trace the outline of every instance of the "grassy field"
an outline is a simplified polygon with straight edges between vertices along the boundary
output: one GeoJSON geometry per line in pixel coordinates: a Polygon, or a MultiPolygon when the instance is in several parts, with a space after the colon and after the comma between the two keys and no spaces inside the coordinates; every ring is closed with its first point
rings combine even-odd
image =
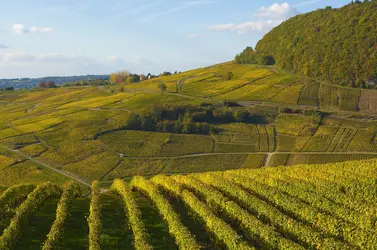
{"type": "MultiPolygon", "coordinates": [[[[139,244],[157,249],[179,249],[189,244],[194,249],[215,249],[235,247],[239,249],[251,249],[269,247],[273,249],[310,249],[321,248],[325,249],[372,248],[376,245],[375,228],[375,184],[377,160],[367,160],[317,165],[300,165],[289,167],[253,168],[169,176],[159,175],[149,179],[134,177],[129,183],[119,180],[108,190],[92,194],[91,198],[76,197],[72,196],[72,205],[66,207],[69,212],[58,232],[61,236],[57,242],[58,249],[86,249],[94,246],[89,237],[97,236],[99,246],[104,249],[133,249],[139,244]],[[94,216],[94,210],[99,212],[98,231],[93,231],[92,222],[85,219],[89,216],[94,216]],[[98,198],[98,204],[92,201],[98,198]],[[92,207],[88,209],[91,201],[92,207]]],[[[37,211],[28,206],[30,217],[19,226],[20,231],[14,231],[11,240],[17,249],[40,249],[44,243],[55,219],[59,198],[47,199],[39,203],[37,211]]],[[[12,218],[24,205],[17,204],[0,221],[1,231],[6,232],[12,218]]],[[[287,161],[286,154],[275,155],[274,163],[287,161]]],[[[248,157],[244,164],[255,162],[256,158],[248,157]]],[[[31,204],[30,195],[23,204],[31,204]]],[[[0,236],[0,245],[5,240],[4,236],[0,236]]],[[[32,194],[44,191],[35,189],[32,194]]]]}

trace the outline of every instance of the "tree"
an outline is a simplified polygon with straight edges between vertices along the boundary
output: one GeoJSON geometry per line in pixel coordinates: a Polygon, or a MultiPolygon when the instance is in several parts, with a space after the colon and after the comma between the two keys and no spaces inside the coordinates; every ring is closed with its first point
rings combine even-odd
{"type": "Polygon", "coordinates": [[[158,86],[159,90],[160,88],[161,93],[164,93],[167,89],[167,87],[165,83],[159,83],[158,86]]]}
{"type": "Polygon", "coordinates": [[[164,76],[168,76],[172,75],[172,73],[168,72],[164,72],[160,75],[164,76]]]}
{"type": "Polygon", "coordinates": [[[148,77],[146,75],[142,74],[140,76],[140,81],[144,81],[148,79],[148,77]]]}
{"type": "Polygon", "coordinates": [[[47,88],[56,88],[56,83],[52,81],[49,81],[47,84],[47,88]]]}
{"type": "Polygon", "coordinates": [[[119,71],[121,72],[112,73],[110,76],[110,82],[113,84],[118,84],[126,82],[128,77],[130,76],[130,73],[127,71],[119,71]]]}
{"type": "Polygon", "coordinates": [[[140,82],[140,76],[136,74],[130,74],[127,78],[126,82],[129,83],[135,83],[140,82]]]}
{"type": "Polygon", "coordinates": [[[244,122],[249,118],[250,114],[246,111],[237,111],[236,113],[235,111],[234,118],[237,122],[244,122]]]}
{"type": "Polygon", "coordinates": [[[139,115],[138,115],[134,113],[132,113],[129,117],[127,121],[126,120],[125,128],[128,129],[132,129],[137,130],[141,129],[142,126],[141,121],[139,115]]]}
{"type": "Polygon", "coordinates": [[[275,28],[261,39],[256,46],[256,51],[259,53],[273,56],[280,67],[286,70],[302,76],[314,78],[343,86],[349,84],[356,87],[362,87],[364,81],[373,76],[377,66],[377,26],[373,25],[377,22],[377,0],[370,2],[350,4],[338,9],[330,9],[330,6],[320,10],[293,17],[275,28]]]}
{"type": "Polygon", "coordinates": [[[148,114],[148,113],[140,116],[141,124],[142,129],[146,131],[155,131],[156,129],[156,121],[153,117],[152,114],[148,114]]]}
{"type": "Polygon", "coordinates": [[[276,63],[274,58],[270,55],[262,54],[264,53],[259,53],[256,51],[251,47],[247,47],[241,54],[236,55],[235,60],[236,63],[241,64],[252,64],[269,65],[273,65],[276,63]]]}
{"type": "Polygon", "coordinates": [[[40,81],[42,82],[39,82],[39,87],[42,88],[47,88],[47,84],[43,81],[40,81]]]}
{"type": "Polygon", "coordinates": [[[227,74],[227,78],[228,80],[232,80],[232,79],[234,76],[233,72],[228,72],[227,74]]]}

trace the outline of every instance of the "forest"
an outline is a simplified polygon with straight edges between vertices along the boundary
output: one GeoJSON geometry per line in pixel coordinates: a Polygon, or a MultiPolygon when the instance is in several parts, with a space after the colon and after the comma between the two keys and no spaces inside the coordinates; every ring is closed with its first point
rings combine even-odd
{"type": "Polygon", "coordinates": [[[345,86],[363,88],[375,88],[377,83],[377,1],[365,2],[356,1],[338,9],[334,9],[328,7],[305,14],[298,15],[286,21],[282,24],[275,28],[257,43],[256,51],[273,56],[279,66],[284,69],[295,73],[304,76],[327,81],[334,84],[345,86]]]}

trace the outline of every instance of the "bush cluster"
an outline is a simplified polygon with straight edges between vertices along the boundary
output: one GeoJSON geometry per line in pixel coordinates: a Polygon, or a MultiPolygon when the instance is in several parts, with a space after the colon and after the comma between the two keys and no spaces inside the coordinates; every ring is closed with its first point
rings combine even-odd
{"type": "Polygon", "coordinates": [[[259,122],[259,115],[254,115],[247,111],[232,111],[229,109],[217,109],[213,107],[207,107],[179,106],[155,105],[151,110],[140,114],[135,113],[131,114],[125,125],[126,129],[150,131],[169,132],[187,134],[217,134],[219,131],[215,124],[222,123],[243,122],[248,123],[259,122]]]}

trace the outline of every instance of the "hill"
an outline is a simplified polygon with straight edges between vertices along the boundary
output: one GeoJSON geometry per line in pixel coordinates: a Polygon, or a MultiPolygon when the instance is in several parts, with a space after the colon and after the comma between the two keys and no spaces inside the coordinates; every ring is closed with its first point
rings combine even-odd
{"type": "Polygon", "coordinates": [[[241,170],[172,176],[159,175],[148,180],[142,177],[134,177],[130,183],[118,180],[113,183],[110,190],[100,190],[98,183],[94,181],[90,199],[81,196],[78,187],[71,183],[60,186],[47,183],[36,186],[24,184],[12,187],[0,194],[0,249],[40,249],[42,244],[44,249],[88,249],[120,249],[213,249],[225,248],[230,249],[368,249],[376,246],[375,228],[376,214],[376,160],[367,161],[319,165],[303,165],[286,168],[286,167],[241,170]]]}
{"type": "Polygon", "coordinates": [[[284,165],[313,164],[377,158],[377,131],[374,99],[375,90],[357,91],[353,89],[333,86],[285,73],[274,67],[225,63],[169,76],[160,77],[134,84],[123,84],[108,86],[88,86],[16,91],[0,94],[0,186],[9,186],[25,182],[40,183],[46,182],[63,183],[72,178],[88,189],[92,180],[101,180],[101,185],[108,186],[116,178],[129,179],[136,175],[151,176],[158,174],[177,174],[284,165]],[[360,94],[373,96],[367,98],[363,110],[358,106],[361,101],[360,94]],[[161,82],[167,85],[167,91],[161,93],[158,86],[161,82]]]}
{"type": "Polygon", "coordinates": [[[258,52],[267,54],[273,56],[278,64],[284,69],[300,75],[318,79],[326,80],[334,84],[350,86],[352,87],[375,88],[377,83],[377,15],[375,14],[377,10],[377,1],[362,2],[358,1],[338,9],[327,8],[296,16],[283,23],[274,29],[258,42],[256,49],[258,52]]]}

